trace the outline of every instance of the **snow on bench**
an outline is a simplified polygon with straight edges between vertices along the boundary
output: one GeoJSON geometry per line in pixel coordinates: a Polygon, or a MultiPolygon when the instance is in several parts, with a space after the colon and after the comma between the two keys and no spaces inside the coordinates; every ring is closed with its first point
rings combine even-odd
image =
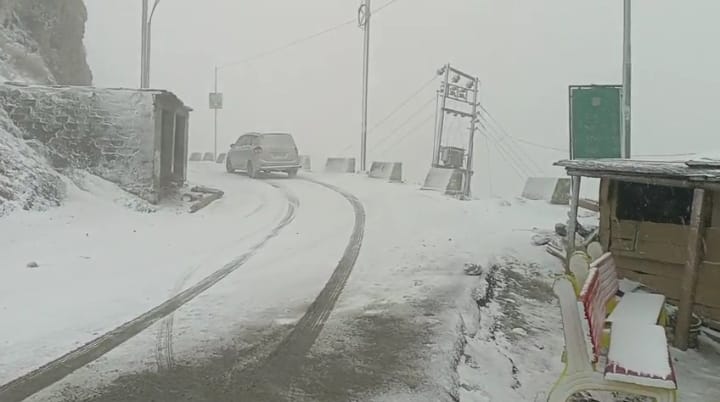
{"type": "Polygon", "coordinates": [[[578,300],[571,281],[566,278],[559,279],[553,287],[560,303],[567,356],[566,369],[548,397],[548,402],[564,402],[577,392],[592,391],[620,392],[655,398],[657,402],[675,402],[677,386],[663,327],[636,321],[618,320],[611,324],[609,351],[605,355],[602,340],[606,330],[607,305],[617,292],[617,278],[596,266],[590,269],[578,300]]]}
{"type": "Polygon", "coordinates": [[[640,385],[670,389],[676,389],[675,378],[667,349],[667,342],[664,327],[652,324],[635,324],[625,322],[613,324],[611,335],[611,343],[608,355],[608,363],[605,369],[605,379],[631,382],[640,385]]]}
{"type": "Polygon", "coordinates": [[[665,299],[664,295],[644,293],[626,293],[620,300],[618,304],[607,319],[608,323],[631,322],[638,322],[644,324],[656,324],[663,309],[665,303],[665,299]]]}
{"type": "MultiPolygon", "coordinates": [[[[590,268],[597,268],[603,280],[607,282],[608,289],[621,294],[623,297],[613,298],[609,301],[618,303],[612,309],[610,316],[607,321],[611,323],[630,320],[634,322],[641,321],[642,323],[653,324],[657,323],[664,314],[665,296],[658,294],[632,292],[640,285],[634,282],[618,279],[616,265],[611,253],[606,253],[591,264],[590,268]]],[[[579,280],[586,280],[587,274],[583,273],[580,275],[574,273],[579,280]]]]}

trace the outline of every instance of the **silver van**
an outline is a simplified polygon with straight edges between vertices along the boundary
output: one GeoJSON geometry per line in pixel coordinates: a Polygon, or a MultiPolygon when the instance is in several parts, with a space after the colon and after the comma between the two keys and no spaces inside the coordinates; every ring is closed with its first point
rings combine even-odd
{"type": "Polygon", "coordinates": [[[247,172],[248,176],[255,178],[261,172],[285,172],[291,177],[295,177],[301,166],[297,147],[293,138],[290,134],[282,133],[249,133],[239,137],[237,141],[232,145],[226,160],[226,168],[228,172],[242,171],[247,172]]]}

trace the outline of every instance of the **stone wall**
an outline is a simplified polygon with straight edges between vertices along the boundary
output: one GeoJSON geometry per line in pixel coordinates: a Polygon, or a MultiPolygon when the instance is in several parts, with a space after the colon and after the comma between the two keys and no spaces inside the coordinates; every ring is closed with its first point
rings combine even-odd
{"type": "Polygon", "coordinates": [[[6,84],[0,86],[0,103],[12,122],[22,131],[25,140],[34,140],[44,145],[49,162],[57,169],[79,168],[84,169],[116,183],[126,190],[151,201],[155,199],[153,178],[155,174],[154,155],[156,144],[154,105],[154,92],[147,91],[99,89],[87,87],[66,87],[22,86],[6,84]]]}

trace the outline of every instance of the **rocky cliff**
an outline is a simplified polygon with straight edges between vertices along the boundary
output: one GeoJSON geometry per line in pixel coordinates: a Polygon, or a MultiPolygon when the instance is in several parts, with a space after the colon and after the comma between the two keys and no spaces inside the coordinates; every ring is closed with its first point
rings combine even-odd
{"type": "MultiPolygon", "coordinates": [[[[83,40],[87,13],[83,0],[0,0],[0,81],[10,80],[32,83],[90,85],[93,76],[87,63],[83,40]]],[[[42,209],[59,204],[63,197],[65,185],[63,179],[51,166],[44,155],[43,145],[24,139],[23,134],[3,110],[0,113],[0,217],[17,209],[42,209]]]]}
{"type": "Polygon", "coordinates": [[[37,83],[51,83],[77,85],[89,85],[92,81],[92,75],[86,60],[86,55],[83,41],[87,11],[82,0],[0,0],[0,74],[8,79],[26,81],[37,83]]]}

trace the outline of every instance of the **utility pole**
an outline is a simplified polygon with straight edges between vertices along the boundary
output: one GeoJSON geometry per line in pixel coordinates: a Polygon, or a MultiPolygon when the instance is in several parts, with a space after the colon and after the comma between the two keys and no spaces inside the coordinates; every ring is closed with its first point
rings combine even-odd
{"type": "Polygon", "coordinates": [[[358,11],[358,21],[359,25],[364,31],[363,67],[363,81],[362,112],[361,135],[361,140],[360,171],[366,171],[367,151],[367,138],[368,104],[369,70],[370,27],[371,15],[371,0],[364,0],[358,11]]]}
{"type": "Polygon", "coordinates": [[[223,94],[218,92],[218,83],[219,71],[220,67],[215,64],[214,71],[214,90],[209,95],[209,108],[214,111],[214,124],[213,128],[214,136],[214,158],[217,158],[217,154],[218,124],[218,111],[223,108],[223,94]]]}
{"type": "Polygon", "coordinates": [[[478,103],[479,79],[475,78],[472,82],[472,88],[469,88],[473,91],[472,112],[470,127],[468,150],[467,160],[466,164],[467,174],[464,189],[464,195],[469,198],[471,195],[471,180],[473,175],[474,149],[474,139],[476,128],[476,123],[478,120],[478,103]]]}
{"type": "Polygon", "coordinates": [[[141,77],[140,88],[147,88],[148,86],[146,81],[147,57],[148,53],[147,49],[148,45],[148,27],[147,23],[148,19],[148,12],[149,0],[142,0],[141,43],[141,77]]]}
{"type": "MultiPolygon", "coordinates": [[[[217,146],[218,126],[218,108],[214,108],[214,158],[217,158],[217,146]]],[[[215,66],[214,71],[214,93],[218,95],[218,66],[215,66]]]]}
{"type": "Polygon", "coordinates": [[[438,123],[436,129],[435,140],[433,150],[433,155],[432,166],[435,167],[439,166],[440,156],[440,149],[442,142],[442,137],[444,126],[445,114],[445,110],[447,103],[447,95],[449,92],[449,84],[451,67],[449,63],[440,70],[439,74],[444,74],[443,87],[441,91],[440,109],[436,112],[440,115],[437,117],[438,123]]]}
{"type": "Polygon", "coordinates": [[[631,106],[632,84],[632,69],[631,46],[631,0],[624,0],[624,18],[623,41],[623,98],[624,102],[623,109],[623,145],[624,147],[623,158],[631,158],[631,106]]]}

